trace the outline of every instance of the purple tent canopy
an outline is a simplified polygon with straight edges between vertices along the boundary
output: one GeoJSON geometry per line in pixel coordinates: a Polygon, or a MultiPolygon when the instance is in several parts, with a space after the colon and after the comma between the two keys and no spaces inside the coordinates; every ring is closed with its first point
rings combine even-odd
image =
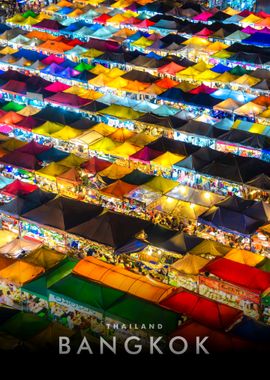
{"type": "Polygon", "coordinates": [[[57,21],[56,20],[46,19],[45,19],[40,22],[34,25],[33,26],[33,27],[43,29],[55,30],[59,30],[65,27],[57,21]]]}
{"type": "Polygon", "coordinates": [[[76,95],[67,93],[66,93],[59,92],[45,99],[47,100],[47,101],[59,104],[61,104],[74,107],[80,107],[90,103],[90,100],[88,99],[84,99],[76,95]]]}
{"type": "Polygon", "coordinates": [[[11,152],[2,157],[1,158],[1,162],[19,167],[19,168],[23,168],[31,170],[35,170],[40,169],[40,164],[39,166],[38,161],[34,155],[26,153],[20,152],[19,153],[17,149],[16,151],[11,152]]]}

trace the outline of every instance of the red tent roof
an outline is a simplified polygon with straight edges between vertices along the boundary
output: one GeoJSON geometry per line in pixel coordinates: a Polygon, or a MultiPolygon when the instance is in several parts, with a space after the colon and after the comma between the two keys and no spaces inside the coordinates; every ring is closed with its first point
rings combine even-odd
{"type": "Polygon", "coordinates": [[[206,37],[214,33],[213,32],[213,31],[205,27],[206,28],[204,28],[195,34],[198,36],[202,36],[206,37]]]}
{"type": "Polygon", "coordinates": [[[162,88],[169,89],[173,87],[174,87],[180,83],[178,82],[173,80],[167,77],[166,77],[162,79],[161,79],[154,83],[158,86],[162,88]]]}
{"type": "Polygon", "coordinates": [[[201,272],[204,273],[208,272],[218,277],[227,282],[232,283],[258,293],[261,293],[270,287],[270,272],[265,272],[256,268],[248,266],[244,264],[238,263],[228,259],[220,258],[215,260],[208,263],[205,267],[201,269],[201,272]]]}
{"type": "Polygon", "coordinates": [[[135,25],[138,27],[143,28],[149,28],[147,27],[152,26],[156,23],[147,19],[144,20],[139,23],[135,25]]]}
{"type": "Polygon", "coordinates": [[[21,168],[23,168],[31,170],[36,170],[40,168],[40,167],[37,160],[35,156],[27,153],[18,152],[17,150],[7,154],[0,158],[1,162],[15,166],[21,168]]]}
{"type": "Polygon", "coordinates": [[[27,153],[28,154],[34,155],[34,156],[39,154],[50,149],[52,147],[48,146],[45,146],[37,143],[36,141],[32,140],[32,141],[15,150],[15,152],[27,153]]]}
{"type": "Polygon", "coordinates": [[[23,182],[19,180],[15,180],[15,181],[5,187],[0,191],[13,195],[22,196],[30,193],[38,189],[38,186],[23,182]]]}
{"type": "Polygon", "coordinates": [[[96,157],[92,157],[87,161],[82,164],[81,167],[86,171],[93,174],[98,173],[98,172],[103,170],[112,165],[112,163],[108,161],[100,159],[96,157]]]}
{"type": "Polygon", "coordinates": [[[107,20],[111,18],[112,17],[106,14],[103,14],[95,18],[94,19],[93,21],[103,24],[104,24],[108,21],[107,20]]]}
{"type": "Polygon", "coordinates": [[[29,131],[37,127],[43,123],[31,116],[28,117],[25,117],[23,120],[18,122],[16,126],[20,126],[18,127],[23,128],[29,131]]]}
{"type": "Polygon", "coordinates": [[[160,67],[158,70],[161,73],[165,73],[173,75],[182,70],[186,68],[173,62],[170,62],[170,63],[160,67]]]}
{"type": "Polygon", "coordinates": [[[27,88],[26,83],[15,80],[9,80],[8,82],[1,86],[1,89],[6,91],[21,94],[26,94],[27,90],[27,88]]]}
{"type": "Polygon", "coordinates": [[[173,334],[173,336],[180,336],[187,340],[189,347],[190,352],[194,353],[196,349],[196,341],[197,337],[208,337],[208,338],[204,345],[210,354],[218,352],[227,352],[249,350],[253,350],[255,345],[247,341],[232,335],[231,334],[213,330],[196,322],[191,321],[186,323],[177,329],[173,334]]]}
{"type": "Polygon", "coordinates": [[[162,301],[161,305],[170,309],[178,313],[183,313],[187,315],[197,322],[209,327],[220,330],[225,330],[238,320],[241,316],[242,312],[226,305],[213,301],[204,298],[196,294],[185,291],[183,291],[173,295],[162,301]]]}

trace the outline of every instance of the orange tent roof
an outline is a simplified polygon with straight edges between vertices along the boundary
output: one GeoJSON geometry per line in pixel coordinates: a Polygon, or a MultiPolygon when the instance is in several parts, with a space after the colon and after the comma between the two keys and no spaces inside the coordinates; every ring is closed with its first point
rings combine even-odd
{"type": "Polygon", "coordinates": [[[152,280],[140,275],[131,272],[124,269],[101,261],[92,257],[87,257],[81,261],[73,268],[73,273],[91,280],[105,285],[128,293],[151,302],[159,303],[160,302],[171,294],[174,288],[165,284],[152,280]]]}
{"type": "Polygon", "coordinates": [[[178,82],[173,80],[167,77],[164,78],[156,82],[156,86],[157,85],[162,88],[168,89],[174,87],[180,83],[178,82]]]}
{"type": "Polygon", "coordinates": [[[35,30],[26,34],[26,38],[27,37],[31,39],[35,38],[39,39],[43,41],[51,40],[55,40],[59,39],[59,38],[55,36],[48,33],[35,30]]]}
{"type": "Polygon", "coordinates": [[[50,51],[62,53],[66,51],[71,50],[73,47],[62,42],[59,42],[49,40],[38,46],[41,50],[45,50],[50,51]]]}
{"type": "Polygon", "coordinates": [[[253,100],[252,102],[259,105],[268,107],[269,105],[270,107],[270,97],[268,96],[259,96],[259,97],[253,100]]]}
{"type": "Polygon", "coordinates": [[[24,117],[20,115],[13,111],[9,111],[0,118],[0,123],[9,124],[15,124],[23,120],[24,118],[24,117]]]}
{"type": "Polygon", "coordinates": [[[149,83],[144,83],[137,81],[138,80],[132,81],[128,80],[127,82],[128,82],[124,89],[125,89],[129,91],[139,92],[144,90],[145,89],[149,86],[149,83]]]}
{"type": "Polygon", "coordinates": [[[182,66],[177,64],[174,62],[170,62],[170,63],[163,66],[159,68],[158,67],[158,72],[162,73],[166,73],[171,75],[175,75],[178,72],[186,68],[182,66]]]}
{"type": "Polygon", "coordinates": [[[129,184],[120,180],[117,180],[117,181],[113,183],[108,186],[103,188],[100,190],[103,194],[117,198],[118,198],[122,199],[124,195],[135,189],[138,186],[129,184]]]}
{"type": "Polygon", "coordinates": [[[30,264],[21,260],[16,260],[14,263],[1,270],[0,271],[0,278],[6,280],[19,286],[21,286],[26,283],[34,279],[45,271],[42,267],[30,264]]]}

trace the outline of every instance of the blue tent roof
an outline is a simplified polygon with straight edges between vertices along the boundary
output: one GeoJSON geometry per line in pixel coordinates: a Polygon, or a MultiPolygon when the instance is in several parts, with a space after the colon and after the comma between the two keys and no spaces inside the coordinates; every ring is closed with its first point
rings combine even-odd
{"type": "Polygon", "coordinates": [[[12,55],[19,59],[23,57],[31,61],[44,60],[42,59],[46,58],[46,55],[39,53],[35,51],[23,49],[21,49],[12,55]]]}
{"type": "Polygon", "coordinates": [[[256,32],[249,37],[243,40],[242,41],[243,44],[246,44],[258,46],[270,46],[270,34],[266,33],[256,32]]]}
{"type": "Polygon", "coordinates": [[[60,9],[56,12],[59,14],[66,15],[72,12],[73,12],[74,9],[70,7],[64,7],[60,9]]]}
{"type": "Polygon", "coordinates": [[[211,69],[211,71],[222,74],[223,73],[228,71],[232,69],[231,68],[222,64],[219,64],[217,65],[211,69]]]}
{"type": "Polygon", "coordinates": [[[76,31],[85,26],[90,27],[93,25],[91,24],[89,24],[83,21],[79,21],[74,23],[73,23],[66,27],[63,31],[66,32],[71,32],[76,31]]]}
{"type": "Polygon", "coordinates": [[[0,34],[4,33],[6,31],[12,29],[10,27],[4,24],[0,24],[0,34]]]}
{"type": "Polygon", "coordinates": [[[159,99],[175,102],[185,101],[184,94],[184,93],[181,89],[177,88],[172,88],[159,95],[158,98],[159,99]]]}
{"type": "Polygon", "coordinates": [[[162,58],[163,58],[163,57],[153,52],[150,52],[150,53],[146,55],[146,57],[151,58],[157,59],[158,60],[162,58]]]}

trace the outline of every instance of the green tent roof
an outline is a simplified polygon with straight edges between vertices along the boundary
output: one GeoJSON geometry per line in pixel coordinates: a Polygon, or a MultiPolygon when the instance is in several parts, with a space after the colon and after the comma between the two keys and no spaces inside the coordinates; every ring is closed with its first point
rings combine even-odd
{"type": "Polygon", "coordinates": [[[257,268],[266,272],[270,272],[270,260],[269,258],[265,258],[264,260],[260,262],[257,266],[257,268]]]}
{"type": "Polygon", "coordinates": [[[29,10],[25,12],[21,15],[25,18],[32,17],[34,18],[37,17],[37,14],[31,10],[29,10]]]}
{"type": "Polygon", "coordinates": [[[11,318],[0,326],[0,331],[7,333],[7,334],[19,339],[25,341],[36,335],[44,329],[47,328],[50,323],[50,321],[41,318],[33,314],[21,312],[11,318]]]}
{"type": "Polygon", "coordinates": [[[74,70],[76,70],[81,72],[86,71],[88,71],[94,68],[95,67],[84,62],[82,62],[80,63],[75,67],[74,66],[74,70]]]}
{"type": "Polygon", "coordinates": [[[232,70],[229,71],[230,74],[238,76],[242,76],[242,75],[250,73],[250,71],[243,68],[244,67],[239,66],[235,66],[232,70]]]}
{"type": "Polygon", "coordinates": [[[94,283],[88,281],[71,274],[60,281],[56,283],[49,289],[49,293],[62,296],[62,298],[66,299],[94,310],[103,313],[111,306],[126,294],[123,292],[94,283]]]}
{"type": "Polygon", "coordinates": [[[48,288],[52,286],[66,276],[71,273],[72,270],[78,261],[68,258],[66,258],[54,268],[48,271],[37,279],[30,282],[23,287],[22,286],[22,291],[24,291],[33,294],[38,297],[48,299],[48,288]]]}
{"type": "Polygon", "coordinates": [[[106,315],[107,316],[115,319],[116,317],[120,321],[127,324],[138,324],[138,326],[144,324],[146,325],[153,324],[157,327],[158,323],[163,326],[160,332],[164,334],[168,334],[176,329],[178,325],[179,315],[175,313],[165,309],[159,306],[155,305],[143,300],[130,296],[126,296],[113,305],[107,310],[106,315]]]}
{"type": "Polygon", "coordinates": [[[12,101],[8,103],[2,107],[2,110],[7,111],[5,112],[12,111],[17,112],[25,108],[27,106],[20,104],[16,103],[12,101]]]}

